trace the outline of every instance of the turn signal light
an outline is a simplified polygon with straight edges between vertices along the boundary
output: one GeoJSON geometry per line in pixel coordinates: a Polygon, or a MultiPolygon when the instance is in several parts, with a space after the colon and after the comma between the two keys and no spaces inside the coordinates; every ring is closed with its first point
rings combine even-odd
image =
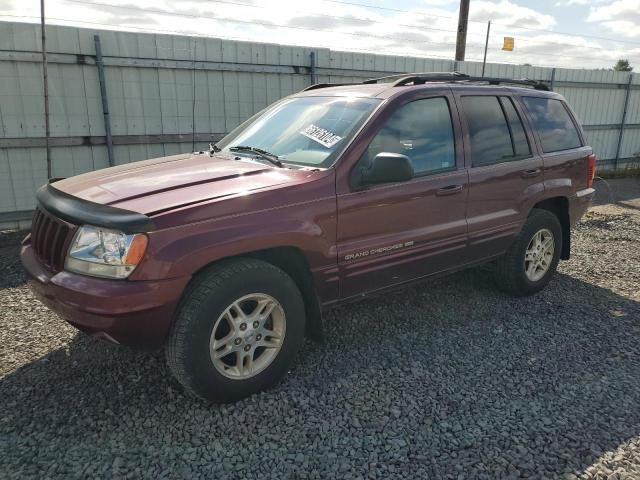
{"type": "Polygon", "coordinates": [[[143,257],[147,247],[148,239],[147,235],[141,234],[136,234],[133,238],[130,245],[125,258],[124,263],[128,265],[137,265],[143,257]]]}

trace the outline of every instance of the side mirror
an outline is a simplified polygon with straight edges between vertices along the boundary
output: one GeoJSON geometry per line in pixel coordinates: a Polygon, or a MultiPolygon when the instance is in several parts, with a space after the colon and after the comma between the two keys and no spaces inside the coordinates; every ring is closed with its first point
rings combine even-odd
{"type": "Polygon", "coordinates": [[[410,159],[405,155],[394,153],[381,152],[374,157],[369,168],[363,171],[360,181],[361,185],[375,184],[397,182],[405,182],[411,180],[414,176],[414,171],[410,159]]]}

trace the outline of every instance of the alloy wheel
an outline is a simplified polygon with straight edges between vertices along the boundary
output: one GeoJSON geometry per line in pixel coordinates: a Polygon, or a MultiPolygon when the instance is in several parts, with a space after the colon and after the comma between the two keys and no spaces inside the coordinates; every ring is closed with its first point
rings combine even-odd
{"type": "Polygon", "coordinates": [[[526,250],[524,263],[526,276],[530,281],[535,282],[542,279],[549,269],[553,260],[555,248],[555,242],[553,234],[549,229],[541,229],[533,235],[529,242],[526,250]]]}
{"type": "Polygon", "coordinates": [[[237,380],[243,380],[255,376],[269,366],[275,359],[282,346],[286,328],[286,319],[284,311],[279,302],[269,295],[261,293],[254,293],[241,297],[228,306],[215,322],[210,339],[210,351],[211,359],[217,371],[226,377],[237,380]]]}

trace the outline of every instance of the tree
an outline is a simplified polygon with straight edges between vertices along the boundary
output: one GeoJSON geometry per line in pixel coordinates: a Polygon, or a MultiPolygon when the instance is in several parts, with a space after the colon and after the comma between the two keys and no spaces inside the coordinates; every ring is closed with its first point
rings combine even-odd
{"type": "Polygon", "coordinates": [[[621,71],[630,72],[634,69],[629,64],[629,63],[628,59],[619,59],[615,65],[613,66],[613,70],[617,71],[621,71]]]}

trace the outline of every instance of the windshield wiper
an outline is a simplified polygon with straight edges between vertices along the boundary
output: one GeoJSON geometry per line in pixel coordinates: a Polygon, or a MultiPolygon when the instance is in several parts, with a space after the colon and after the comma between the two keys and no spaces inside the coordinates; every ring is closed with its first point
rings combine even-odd
{"type": "Polygon", "coordinates": [[[220,147],[216,146],[218,145],[214,143],[209,143],[209,153],[211,154],[216,153],[221,151],[220,147]]]}
{"type": "Polygon", "coordinates": [[[284,168],[284,166],[277,155],[271,153],[262,149],[256,147],[248,146],[234,146],[229,148],[230,151],[235,152],[251,152],[257,154],[258,156],[267,160],[271,163],[281,168],[284,168]]]}

